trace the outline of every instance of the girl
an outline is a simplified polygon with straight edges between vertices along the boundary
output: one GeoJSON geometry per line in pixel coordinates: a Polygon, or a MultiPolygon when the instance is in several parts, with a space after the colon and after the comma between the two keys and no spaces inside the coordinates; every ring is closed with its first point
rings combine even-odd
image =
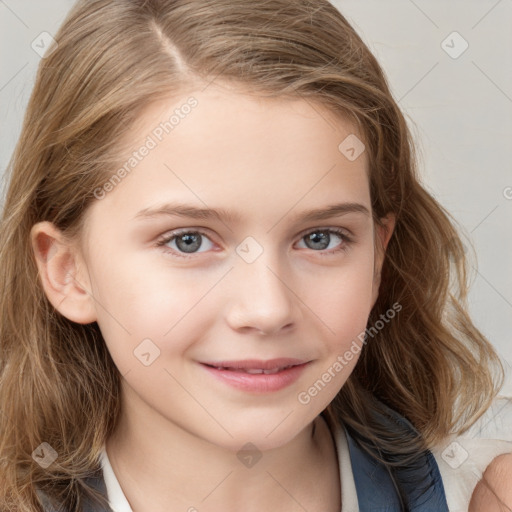
{"type": "MultiPolygon", "coordinates": [[[[328,1],[290,0],[83,0],[72,9],[42,62],[10,170],[2,221],[0,325],[1,510],[34,511],[217,511],[221,510],[428,511],[464,510],[469,501],[476,467],[462,437],[493,404],[503,378],[498,354],[468,318],[466,268],[462,243],[448,213],[420,186],[410,135],[377,61],[342,15],[328,1]]],[[[478,460],[480,465],[511,448],[506,439],[478,460]]],[[[476,454],[481,445],[470,436],[476,454]]]]}

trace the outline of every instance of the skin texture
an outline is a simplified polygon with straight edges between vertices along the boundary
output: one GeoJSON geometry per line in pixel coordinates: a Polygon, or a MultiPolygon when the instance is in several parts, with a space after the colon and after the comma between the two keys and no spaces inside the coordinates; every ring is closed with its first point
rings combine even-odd
{"type": "Polygon", "coordinates": [[[512,454],[504,454],[495,458],[487,468],[480,483],[476,487],[472,496],[468,512],[503,512],[512,510],[512,454]]]}
{"type": "Polygon", "coordinates": [[[333,441],[320,414],[344,384],[358,360],[358,352],[307,405],[298,401],[298,394],[310,388],[359,339],[378,293],[383,252],[374,250],[377,236],[385,249],[395,224],[391,214],[378,229],[369,214],[353,213],[319,221],[295,221],[295,214],[341,202],[357,202],[371,210],[366,153],[350,162],[337,147],[355,128],[306,100],[264,99],[219,83],[149,106],[133,131],[133,150],[140,147],[155,127],[193,94],[199,104],[112,190],[89,208],[82,244],[69,244],[48,221],[33,226],[32,239],[46,295],[59,312],[74,322],[85,323],[97,321],[113,359],[123,378],[123,415],[114,436],[107,441],[107,452],[117,477],[134,511],[195,510],[203,511],[268,510],[340,510],[339,476],[333,441]],[[237,390],[212,377],[198,362],[212,360],[269,359],[291,357],[311,361],[297,381],[280,391],[257,393],[237,390]],[[143,220],[134,218],[139,210],[170,201],[191,203],[202,208],[225,208],[239,213],[240,220],[190,219],[162,215],[143,220]],[[200,248],[188,258],[179,256],[185,244],[174,240],[159,248],[156,244],[163,236],[184,227],[204,231],[200,248]],[[347,244],[334,233],[325,245],[306,244],[305,234],[320,228],[342,228],[353,240],[347,244]],[[147,367],[133,353],[147,337],[160,350],[159,356],[147,367]],[[262,253],[250,264],[235,251],[247,237],[253,237],[262,253]],[[236,454],[249,441],[263,457],[250,468],[241,463],[236,454]]]}

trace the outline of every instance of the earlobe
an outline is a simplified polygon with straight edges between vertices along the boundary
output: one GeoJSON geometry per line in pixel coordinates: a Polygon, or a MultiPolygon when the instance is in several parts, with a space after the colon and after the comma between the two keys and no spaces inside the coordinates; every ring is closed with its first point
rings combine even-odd
{"type": "Polygon", "coordinates": [[[96,320],[96,313],[92,296],[90,292],[90,285],[87,273],[80,269],[85,269],[85,265],[81,264],[82,259],[78,249],[67,241],[61,232],[52,223],[46,221],[35,224],[32,228],[30,234],[32,248],[34,253],[41,284],[48,299],[58,312],[70,320],[82,324],[90,323],[96,320]]]}

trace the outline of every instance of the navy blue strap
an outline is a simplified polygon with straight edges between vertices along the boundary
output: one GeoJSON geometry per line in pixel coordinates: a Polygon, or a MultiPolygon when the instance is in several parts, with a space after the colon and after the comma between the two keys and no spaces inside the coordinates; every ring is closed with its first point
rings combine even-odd
{"type": "MultiPolygon", "coordinates": [[[[375,459],[356,443],[345,427],[345,429],[360,512],[402,512],[399,495],[389,472],[383,464],[375,459]]],[[[413,512],[449,512],[441,476],[437,463],[431,452],[427,450],[411,465],[395,469],[394,475],[408,500],[409,510],[413,512]]],[[[406,428],[411,432],[417,432],[409,421],[394,411],[389,409],[392,420],[387,419],[390,428],[396,427],[397,422],[402,428],[406,428]]]]}
{"type": "MultiPolygon", "coordinates": [[[[106,485],[101,467],[95,474],[84,479],[84,483],[88,486],[96,490],[108,500],[106,485]]],[[[43,510],[45,512],[69,512],[62,504],[53,504],[45,492],[38,488],[36,488],[36,492],[42,502],[43,510]]],[[[113,512],[108,505],[104,506],[92,501],[92,500],[82,492],[82,512],[113,512]]]]}
{"type": "MultiPolygon", "coordinates": [[[[86,484],[94,489],[99,492],[108,500],[108,497],[106,485],[104,478],[102,469],[100,467],[96,475],[85,479],[86,484]]],[[[86,498],[82,511],[85,512],[112,512],[111,508],[98,505],[95,501],[93,504],[89,498],[86,498]]]]}

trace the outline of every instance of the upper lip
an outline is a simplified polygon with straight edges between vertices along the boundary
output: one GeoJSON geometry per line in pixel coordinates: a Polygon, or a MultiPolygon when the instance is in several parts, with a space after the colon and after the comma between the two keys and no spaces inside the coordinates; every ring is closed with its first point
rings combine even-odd
{"type": "Polygon", "coordinates": [[[279,358],[275,359],[267,360],[250,359],[246,360],[222,361],[206,361],[201,363],[209,366],[236,369],[254,369],[271,370],[292,366],[300,365],[308,362],[309,361],[293,358],[279,358]]]}

